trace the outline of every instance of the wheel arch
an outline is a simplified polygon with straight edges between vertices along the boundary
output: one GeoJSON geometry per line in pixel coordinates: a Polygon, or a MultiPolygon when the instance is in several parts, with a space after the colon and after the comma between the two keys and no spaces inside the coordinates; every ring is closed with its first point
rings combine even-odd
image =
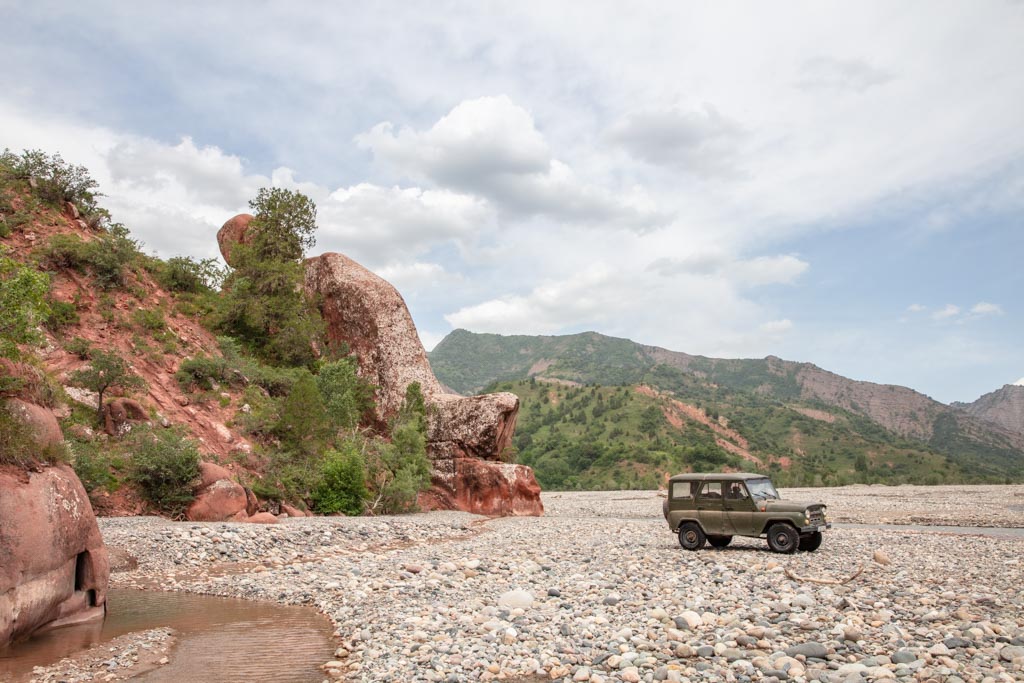
{"type": "Polygon", "coordinates": [[[780,523],[786,524],[792,527],[796,530],[798,535],[800,534],[800,527],[795,524],[792,519],[786,518],[773,518],[766,521],[763,525],[759,534],[760,535],[766,535],[768,530],[773,524],[780,523]]]}

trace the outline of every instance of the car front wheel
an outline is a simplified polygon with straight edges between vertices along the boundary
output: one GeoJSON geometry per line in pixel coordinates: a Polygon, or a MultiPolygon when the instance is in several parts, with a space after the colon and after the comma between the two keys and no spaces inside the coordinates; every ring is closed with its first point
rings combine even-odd
{"type": "Polygon", "coordinates": [[[706,535],[698,524],[691,522],[687,522],[680,526],[679,533],[679,543],[684,549],[694,551],[701,549],[705,545],[706,539],[706,535]]]}
{"type": "Polygon", "coordinates": [[[795,528],[785,523],[777,523],[769,527],[767,534],[768,545],[773,552],[789,554],[796,551],[799,543],[799,535],[795,528]]]}
{"type": "Polygon", "coordinates": [[[814,532],[808,535],[800,537],[799,544],[799,551],[812,552],[818,549],[822,545],[823,536],[821,532],[814,532]]]}

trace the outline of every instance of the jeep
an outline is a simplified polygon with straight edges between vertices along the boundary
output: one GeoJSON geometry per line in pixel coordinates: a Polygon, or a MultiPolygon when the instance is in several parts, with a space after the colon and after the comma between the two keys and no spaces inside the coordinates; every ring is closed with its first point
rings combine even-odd
{"type": "Polygon", "coordinates": [[[823,539],[822,532],[832,527],[825,517],[825,504],[783,501],[769,478],[761,474],[739,473],[693,473],[676,475],[669,479],[667,496],[663,504],[663,512],[670,529],[678,535],[679,543],[684,549],[695,551],[703,548],[706,542],[717,548],[727,547],[734,536],[766,538],[771,551],[790,554],[798,550],[811,552],[819,549],[823,539]]]}

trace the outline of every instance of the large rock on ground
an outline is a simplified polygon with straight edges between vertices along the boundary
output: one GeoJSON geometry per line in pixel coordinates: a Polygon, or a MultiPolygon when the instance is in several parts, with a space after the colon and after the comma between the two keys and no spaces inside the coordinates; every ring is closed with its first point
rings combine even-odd
{"type": "Polygon", "coordinates": [[[62,465],[31,472],[7,468],[0,469],[0,646],[25,637],[44,626],[51,627],[102,617],[104,613],[109,573],[108,557],[86,492],[74,472],[68,466],[62,465]]]}
{"type": "Polygon", "coordinates": [[[540,500],[541,490],[531,469],[523,465],[503,463],[470,458],[454,458],[449,460],[435,461],[434,487],[420,496],[419,503],[425,509],[458,509],[485,515],[543,515],[543,506],[540,500]]]}
{"type": "Polygon", "coordinates": [[[513,486],[494,474],[503,468],[472,467],[458,460],[481,460],[497,466],[510,445],[518,411],[518,397],[507,392],[466,398],[446,393],[432,371],[424,349],[403,298],[392,285],[342,254],[329,253],[306,260],[305,286],[308,293],[319,301],[331,344],[346,344],[357,358],[361,376],[378,388],[376,399],[377,420],[382,426],[400,409],[408,385],[418,381],[428,404],[428,453],[433,462],[435,490],[429,498],[440,506],[487,514],[541,514],[540,490],[529,467],[517,468],[517,481],[533,483],[513,486]],[[473,483],[472,477],[479,475],[482,481],[473,483]],[[482,489],[491,486],[489,495],[482,489]],[[484,510],[504,510],[493,513],[484,510]]]}
{"type": "Polygon", "coordinates": [[[228,521],[244,521],[248,516],[249,501],[246,489],[231,479],[229,471],[218,465],[206,462],[200,462],[200,482],[196,490],[196,497],[186,511],[186,517],[192,521],[207,521],[211,522],[228,521]]]}

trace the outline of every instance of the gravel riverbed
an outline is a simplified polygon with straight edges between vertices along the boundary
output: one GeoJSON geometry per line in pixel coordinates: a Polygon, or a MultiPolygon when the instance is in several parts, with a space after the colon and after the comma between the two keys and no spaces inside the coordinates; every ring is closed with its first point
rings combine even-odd
{"type": "MultiPolygon", "coordinates": [[[[894,679],[913,681],[1024,681],[1024,540],[910,531],[833,529],[818,552],[786,556],[769,553],[763,540],[738,538],[725,550],[682,551],[663,521],[657,492],[633,492],[545,493],[545,517],[489,519],[453,512],[374,518],[302,518],[271,525],[173,523],[154,518],[116,518],[99,520],[108,545],[135,558],[111,576],[114,585],[152,587],[314,606],[332,619],[338,644],[334,660],[324,663],[325,678],[370,681],[843,681],[894,679]],[[807,577],[846,583],[814,583],[807,577]]],[[[784,491],[784,497],[828,502],[831,518],[864,523],[917,523],[1021,526],[1021,514],[1008,519],[1004,508],[1024,501],[1024,486],[998,487],[856,487],[784,491]],[[976,496],[969,520],[947,499],[976,496]]]]}

